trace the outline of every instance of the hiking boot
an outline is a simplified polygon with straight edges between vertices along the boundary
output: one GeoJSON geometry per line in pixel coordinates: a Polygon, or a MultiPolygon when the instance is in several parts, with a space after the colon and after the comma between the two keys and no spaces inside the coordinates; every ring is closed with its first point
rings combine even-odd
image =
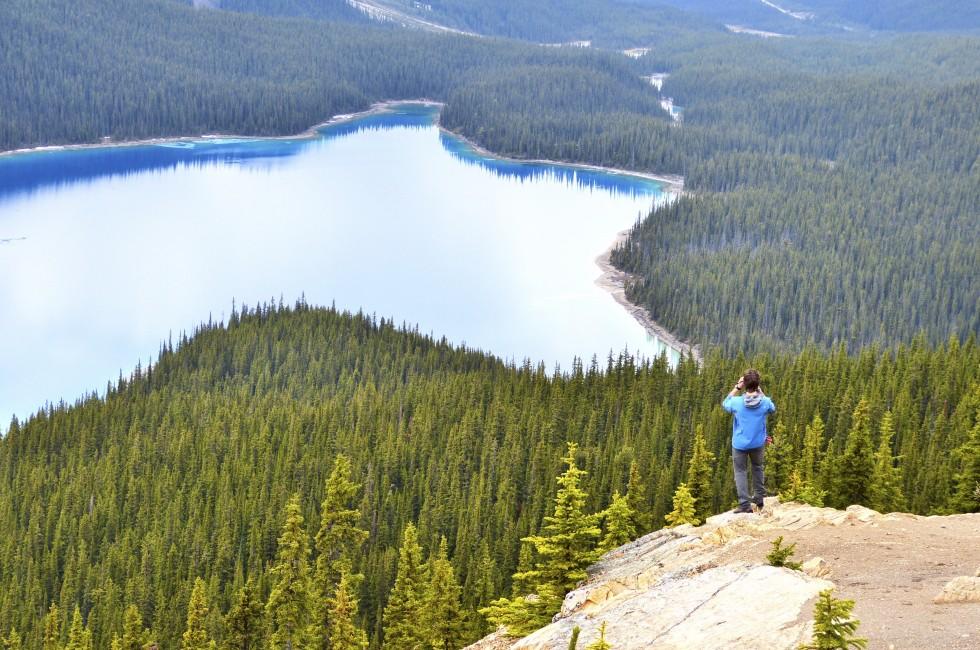
{"type": "Polygon", "coordinates": [[[758,502],[753,502],[757,509],[757,512],[761,514],[764,510],[764,502],[760,501],[758,502]]]}
{"type": "Polygon", "coordinates": [[[751,506],[747,505],[740,505],[731,511],[732,513],[739,514],[752,514],[753,512],[751,506]]]}

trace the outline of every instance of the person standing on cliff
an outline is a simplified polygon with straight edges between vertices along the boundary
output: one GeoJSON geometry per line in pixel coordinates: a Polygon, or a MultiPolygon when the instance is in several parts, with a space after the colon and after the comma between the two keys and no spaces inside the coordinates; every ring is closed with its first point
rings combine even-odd
{"type": "Polygon", "coordinates": [[[743,513],[752,513],[752,502],[761,510],[766,493],[764,486],[764,447],[773,441],[767,431],[766,422],[768,414],[775,412],[776,408],[772,400],[760,390],[760,374],[754,369],[748,369],[722,403],[723,408],[734,416],[733,423],[732,452],[736,487],[738,498],[738,507],[732,512],[743,513]],[[751,461],[753,480],[753,493],[749,495],[747,467],[751,461]],[[744,388],[745,394],[739,394],[744,388]]]}

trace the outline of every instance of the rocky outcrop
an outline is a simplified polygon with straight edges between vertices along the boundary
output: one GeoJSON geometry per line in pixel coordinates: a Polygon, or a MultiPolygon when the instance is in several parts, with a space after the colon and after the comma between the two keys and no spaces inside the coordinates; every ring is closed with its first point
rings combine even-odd
{"type": "MultiPolygon", "coordinates": [[[[795,648],[812,637],[812,606],[819,591],[835,585],[827,579],[832,576],[857,589],[868,582],[843,575],[837,568],[849,568],[857,549],[867,557],[868,543],[879,549],[884,562],[896,548],[915,557],[920,552],[896,531],[915,531],[916,527],[944,530],[950,518],[929,518],[897,513],[884,515],[857,505],[842,511],[792,503],[782,504],[771,497],[761,515],[727,513],[710,518],[702,527],[685,526],[657,531],[610,552],[590,568],[588,581],[568,594],[551,624],[522,639],[507,639],[501,631],[471,646],[469,650],[566,650],[573,627],[581,627],[578,648],[584,648],[598,637],[601,624],[607,623],[606,638],[616,650],[668,648],[795,648]],[[765,560],[771,539],[782,534],[788,543],[803,540],[824,557],[798,547],[795,559],[804,563],[801,572],[769,566],[765,560]],[[853,549],[848,548],[849,539],[857,540],[853,549]]],[[[889,605],[882,615],[899,624],[903,638],[915,646],[915,637],[902,611],[889,605]]],[[[956,629],[956,638],[944,647],[969,647],[980,639],[956,629]]],[[[958,578],[949,598],[963,598],[975,585],[963,585],[964,580],[980,582],[980,578],[958,578]]],[[[980,526],[980,517],[956,522],[968,537],[972,526],[980,526]]],[[[965,616],[980,619],[980,607],[966,605],[965,616]]],[[[910,577],[905,559],[900,559],[904,580],[910,577]]],[[[950,564],[935,560],[934,564],[944,571],[950,564]]],[[[965,570],[971,571],[976,561],[976,554],[965,570]]],[[[963,631],[972,627],[968,617],[963,631]]]]}
{"type": "Polygon", "coordinates": [[[947,583],[944,587],[941,593],[934,598],[934,602],[938,604],[955,603],[970,603],[968,602],[980,603],[980,577],[976,577],[960,576],[955,578],[947,583]]]}

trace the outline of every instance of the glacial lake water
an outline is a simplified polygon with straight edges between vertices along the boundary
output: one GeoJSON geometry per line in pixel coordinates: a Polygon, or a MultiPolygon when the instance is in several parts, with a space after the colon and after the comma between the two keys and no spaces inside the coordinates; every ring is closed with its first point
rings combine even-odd
{"type": "Polygon", "coordinates": [[[643,178],[552,164],[519,162],[484,155],[436,126],[437,108],[408,104],[321,129],[317,138],[269,140],[214,138],[160,144],[33,152],[0,157],[0,239],[15,239],[0,245],[0,431],[15,413],[22,420],[47,402],[72,401],[154,358],[161,342],[210,319],[225,320],[233,305],[283,299],[290,304],[303,294],[307,302],[377,314],[520,363],[526,359],[568,369],[575,357],[587,360],[626,350],[643,356],[678,355],[646,332],[595,280],[601,275],[595,261],[618,235],[665,196],[659,183],[643,178]]]}

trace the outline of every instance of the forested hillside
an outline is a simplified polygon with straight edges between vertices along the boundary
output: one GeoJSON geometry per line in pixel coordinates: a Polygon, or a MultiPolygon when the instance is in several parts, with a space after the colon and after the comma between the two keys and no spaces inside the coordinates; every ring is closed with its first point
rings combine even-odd
{"type": "Polygon", "coordinates": [[[529,365],[518,367],[359,315],[354,316],[299,304],[292,308],[269,305],[234,313],[229,323],[204,325],[193,337],[163,345],[158,362],[107,388],[107,395],[44,410],[0,439],[0,624],[0,636],[19,637],[25,647],[57,647],[68,638],[75,606],[99,649],[124,632],[129,644],[152,639],[171,649],[180,639],[217,639],[237,648],[254,635],[287,634],[286,604],[300,597],[284,586],[307,586],[314,597],[293,613],[298,621],[314,622],[323,610],[321,580],[344,587],[343,611],[350,612],[350,594],[360,597],[358,621],[377,648],[384,634],[403,634],[398,612],[411,612],[419,580],[436,581],[450,598],[438,611],[456,612],[446,638],[471,640],[487,629],[476,609],[511,590],[511,573],[534,560],[520,538],[543,531],[544,515],[551,515],[567,440],[579,444],[570,460],[588,473],[579,478],[586,513],[604,510],[617,491],[626,497],[606,517],[605,532],[638,534],[662,526],[678,483],[687,481],[701,515],[729,508],[734,498],[730,472],[730,421],[719,402],[749,364],[761,369],[764,389],[777,403],[768,465],[769,491],[798,490],[839,507],[853,502],[923,513],[980,510],[980,349],[973,338],[932,348],[919,339],[893,353],[806,350],[801,354],[727,358],[710,353],[700,368],[688,359],[672,372],[663,361],[639,365],[626,356],[576,364],[564,374],[529,365]],[[409,522],[417,525],[419,550],[401,540],[409,522]],[[402,575],[395,604],[383,616],[397,572],[402,575]],[[439,559],[442,536],[452,571],[439,559]],[[304,564],[302,548],[314,549],[304,564]]]}
{"type": "Polygon", "coordinates": [[[666,57],[661,63],[677,67],[663,89],[685,107],[683,132],[687,197],[650,215],[634,232],[613,261],[639,276],[627,294],[648,308],[664,325],[691,339],[719,344],[731,351],[845,342],[851,347],[906,340],[923,330],[933,342],[980,332],[980,220],[976,209],[980,202],[980,69],[980,38],[897,37],[868,44],[823,42],[708,48],[666,57]],[[910,77],[902,68],[921,72],[910,77]]]}
{"type": "MultiPolygon", "coordinates": [[[[667,119],[654,96],[647,92],[635,63],[617,54],[561,49],[347,23],[278,19],[226,11],[198,10],[174,0],[13,0],[0,4],[0,93],[7,99],[0,107],[0,150],[32,145],[95,142],[106,135],[118,139],[217,132],[268,135],[298,133],[337,114],[366,109],[373,102],[386,99],[447,99],[450,92],[472,87],[484,78],[506,76],[537,65],[550,71],[538,84],[545,97],[559,94],[566,79],[582,76],[602,83],[607,105],[617,100],[639,119],[667,119]]],[[[602,109],[583,98],[576,106],[599,119],[602,109]]],[[[534,109],[528,98],[524,110],[534,109]]]]}

